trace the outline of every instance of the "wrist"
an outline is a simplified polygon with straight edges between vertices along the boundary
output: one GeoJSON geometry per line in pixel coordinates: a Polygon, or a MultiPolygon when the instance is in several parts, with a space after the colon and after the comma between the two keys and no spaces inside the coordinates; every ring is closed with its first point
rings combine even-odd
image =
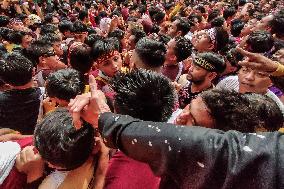
{"type": "Polygon", "coordinates": [[[275,62],[276,67],[277,65],[276,69],[272,74],[272,76],[283,76],[284,74],[284,65],[280,64],[279,62],[275,62]]]}

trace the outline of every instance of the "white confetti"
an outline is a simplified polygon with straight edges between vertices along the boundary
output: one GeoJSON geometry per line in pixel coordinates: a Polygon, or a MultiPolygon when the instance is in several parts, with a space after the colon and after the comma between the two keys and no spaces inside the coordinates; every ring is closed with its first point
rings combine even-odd
{"type": "Polygon", "coordinates": [[[245,151],[250,152],[254,151],[248,146],[244,146],[243,149],[245,151]]]}
{"type": "Polygon", "coordinates": [[[178,154],[179,153],[182,151],[178,150],[178,154]]]}
{"type": "Polygon", "coordinates": [[[196,163],[201,167],[204,168],[205,166],[203,163],[199,162],[196,163]]]}
{"type": "Polygon", "coordinates": [[[171,151],[172,150],[170,145],[169,147],[168,145],[168,150],[171,151]]]}
{"type": "Polygon", "coordinates": [[[152,144],[150,140],[149,142],[149,146],[152,146],[152,144]]]}
{"type": "Polygon", "coordinates": [[[147,126],[150,128],[153,126],[149,125],[147,126]]]}
{"type": "Polygon", "coordinates": [[[181,138],[179,136],[178,140],[181,141],[181,138]]]}
{"type": "Polygon", "coordinates": [[[114,120],[117,121],[120,117],[118,115],[117,118],[116,116],[114,120]]]}
{"type": "Polygon", "coordinates": [[[134,142],[137,143],[137,139],[133,139],[134,142]]]}
{"type": "Polygon", "coordinates": [[[159,132],[162,130],[160,129],[155,130],[158,132],[159,132]]]}
{"type": "Polygon", "coordinates": [[[166,145],[168,142],[166,139],[165,141],[166,145]]]}
{"type": "Polygon", "coordinates": [[[106,144],[107,142],[106,138],[103,138],[103,140],[106,144]]]}
{"type": "Polygon", "coordinates": [[[246,139],[246,135],[244,135],[243,138],[246,139]]]}
{"type": "Polygon", "coordinates": [[[134,145],[135,144],[134,141],[130,142],[134,145]]]}
{"type": "Polygon", "coordinates": [[[266,137],[262,135],[258,135],[256,136],[262,139],[266,138],[266,137]]]}

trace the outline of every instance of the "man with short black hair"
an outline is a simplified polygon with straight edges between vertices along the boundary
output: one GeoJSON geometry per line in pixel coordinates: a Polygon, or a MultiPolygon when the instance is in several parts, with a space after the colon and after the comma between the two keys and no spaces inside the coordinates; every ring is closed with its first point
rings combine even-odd
{"type": "Polygon", "coordinates": [[[12,53],[3,58],[0,62],[0,79],[7,85],[9,89],[2,92],[0,92],[0,128],[9,128],[20,131],[23,134],[32,134],[38,118],[40,104],[40,100],[41,92],[39,88],[33,88],[33,81],[32,79],[34,66],[33,66],[32,62],[20,54],[16,53],[12,53]]]}
{"type": "Polygon", "coordinates": [[[166,48],[164,44],[155,40],[145,37],[138,41],[136,45],[135,49],[132,54],[130,61],[131,64],[135,65],[136,68],[141,68],[158,72],[161,72],[162,66],[164,64],[166,53],[166,48]]]}
{"type": "Polygon", "coordinates": [[[175,37],[168,42],[167,47],[166,59],[162,70],[163,75],[167,76],[171,81],[178,81],[179,77],[183,74],[184,69],[183,62],[186,59],[191,55],[192,51],[192,46],[191,42],[184,37],[175,37]]]}
{"type": "Polygon", "coordinates": [[[187,76],[188,81],[186,85],[179,92],[179,98],[180,108],[184,108],[186,105],[190,103],[192,99],[196,97],[197,95],[203,91],[204,91],[213,87],[213,80],[226,69],[226,64],[222,57],[214,53],[201,53],[197,55],[197,56],[193,61],[192,65],[189,69],[187,76]]]}
{"type": "Polygon", "coordinates": [[[170,29],[169,29],[167,34],[171,37],[174,38],[172,37],[180,36],[184,36],[189,32],[191,27],[189,23],[189,20],[186,18],[181,17],[177,17],[172,23],[170,29]]]}

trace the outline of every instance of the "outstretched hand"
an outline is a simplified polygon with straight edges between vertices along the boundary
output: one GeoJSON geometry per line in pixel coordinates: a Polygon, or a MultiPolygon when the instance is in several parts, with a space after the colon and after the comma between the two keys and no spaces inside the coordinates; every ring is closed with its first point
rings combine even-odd
{"type": "Polygon", "coordinates": [[[239,65],[262,71],[267,72],[272,72],[276,71],[278,66],[277,62],[275,62],[264,56],[258,53],[252,53],[245,50],[239,47],[237,47],[236,50],[244,56],[248,58],[247,60],[241,61],[240,60],[239,65]]]}
{"type": "Polygon", "coordinates": [[[76,96],[76,98],[70,101],[69,106],[68,104],[69,109],[72,114],[74,126],[78,129],[82,126],[81,118],[90,123],[95,127],[99,126],[98,125],[98,118],[100,113],[106,112],[110,112],[110,110],[107,104],[106,103],[106,99],[104,95],[101,91],[97,89],[97,84],[95,79],[94,76],[90,75],[89,77],[90,93],[88,93],[76,96]]]}

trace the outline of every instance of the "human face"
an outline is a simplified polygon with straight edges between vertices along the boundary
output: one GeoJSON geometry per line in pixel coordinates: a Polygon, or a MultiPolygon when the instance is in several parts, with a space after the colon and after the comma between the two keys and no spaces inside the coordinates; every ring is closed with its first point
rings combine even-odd
{"type": "Polygon", "coordinates": [[[200,126],[208,128],[214,128],[215,122],[214,124],[214,120],[210,114],[210,111],[205,104],[200,96],[198,96],[198,97],[192,100],[190,104],[186,106],[180,116],[182,116],[186,115],[187,119],[186,125],[189,126],[200,126]]]}
{"type": "Polygon", "coordinates": [[[122,65],[122,60],[120,55],[119,53],[115,55],[103,62],[99,64],[98,65],[98,69],[102,71],[103,73],[109,77],[112,77],[121,69],[122,65]]]}
{"type": "Polygon", "coordinates": [[[192,44],[194,47],[198,52],[211,51],[213,48],[214,47],[209,36],[206,31],[207,30],[202,30],[198,32],[197,32],[193,35],[192,40],[191,39],[192,44]]]}
{"type": "Polygon", "coordinates": [[[187,78],[190,81],[195,84],[200,84],[204,83],[207,79],[207,77],[209,73],[209,72],[197,65],[193,63],[192,62],[191,66],[188,71],[187,78]]]}
{"type": "Polygon", "coordinates": [[[22,47],[24,48],[28,48],[30,45],[33,39],[34,38],[30,35],[24,35],[24,37],[22,39],[22,47]]]}
{"type": "Polygon", "coordinates": [[[255,27],[255,30],[267,30],[268,26],[269,26],[269,22],[273,19],[273,15],[269,15],[264,17],[259,21],[258,21],[255,27]]]}
{"type": "Polygon", "coordinates": [[[53,48],[51,48],[46,54],[42,56],[43,58],[43,62],[45,65],[47,67],[54,70],[57,70],[59,63],[59,58],[56,54],[53,48]]]}
{"type": "Polygon", "coordinates": [[[61,44],[61,42],[55,42],[53,45],[54,50],[57,56],[62,56],[63,54],[63,50],[61,44]]]}
{"type": "Polygon", "coordinates": [[[168,31],[167,33],[170,37],[174,38],[173,37],[177,36],[178,30],[177,32],[177,28],[178,20],[175,20],[172,24],[171,23],[168,31]]]}
{"type": "Polygon", "coordinates": [[[264,94],[267,92],[268,88],[271,84],[271,81],[268,74],[267,73],[251,69],[246,67],[242,67],[239,72],[238,74],[239,86],[239,92],[242,93],[252,92],[253,93],[264,94]]]}
{"type": "Polygon", "coordinates": [[[253,30],[257,22],[257,19],[252,19],[250,20],[246,23],[244,27],[241,31],[241,32],[240,36],[243,37],[249,35],[253,30]]]}
{"type": "Polygon", "coordinates": [[[176,45],[175,39],[171,39],[167,44],[167,46],[166,59],[165,64],[170,65],[175,64],[176,62],[175,50],[174,49],[176,45]]]}
{"type": "Polygon", "coordinates": [[[284,64],[284,48],[281,49],[277,51],[277,52],[273,54],[273,59],[283,64],[284,64]]]}

